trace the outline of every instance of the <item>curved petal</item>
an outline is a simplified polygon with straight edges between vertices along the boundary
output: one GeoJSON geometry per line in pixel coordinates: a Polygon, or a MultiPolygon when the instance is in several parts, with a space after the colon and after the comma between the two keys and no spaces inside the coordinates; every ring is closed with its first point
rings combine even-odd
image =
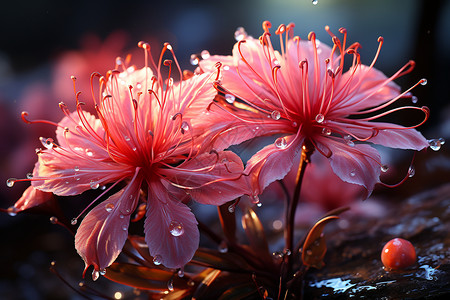
{"type": "Polygon", "coordinates": [[[418,131],[414,129],[407,129],[399,125],[394,124],[390,123],[380,123],[371,123],[371,125],[376,124],[376,127],[383,128],[389,128],[387,129],[381,129],[375,137],[368,140],[375,144],[379,144],[387,147],[403,149],[411,149],[419,151],[425,148],[429,147],[429,143],[422,134],[418,131]]]}
{"type": "Polygon", "coordinates": [[[244,168],[241,160],[237,155],[230,151],[222,151],[217,153],[203,154],[194,158],[174,169],[162,169],[160,173],[165,175],[168,180],[178,187],[185,190],[185,192],[191,195],[196,201],[204,204],[219,205],[223,204],[244,194],[248,194],[250,190],[242,173],[244,168]]]}
{"type": "Polygon", "coordinates": [[[265,188],[271,183],[284,177],[290,170],[292,168],[294,159],[301,149],[303,138],[292,135],[283,138],[288,146],[284,148],[279,148],[274,144],[268,145],[256,153],[247,163],[245,170],[245,174],[248,174],[247,179],[252,188],[252,195],[255,196],[261,194],[265,188]]]}
{"type": "Polygon", "coordinates": [[[152,181],[149,185],[149,197],[147,205],[147,210],[144,228],[145,232],[145,239],[149,247],[150,255],[154,257],[155,262],[161,263],[168,268],[180,268],[190,261],[198,247],[199,243],[199,232],[197,226],[197,222],[193,214],[188,207],[180,202],[164,188],[163,184],[159,181],[152,181]]]}
{"type": "Polygon", "coordinates": [[[357,144],[352,147],[330,138],[319,138],[316,143],[324,145],[331,151],[330,163],[334,173],[344,181],[347,182],[363,186],[367,191],[366,198],[369,197],[373,190],[374,186],[379,180],[381,169],[380,155],[376,149],[368,145],[362,144],[357,144]]]}
{"type": "Polygon", "coordinates": [[[110,197],[106,200],[98,205],[89,212],[83,220],[79,227],[75,236],[75,246],[79,254],[85,262],[86,266],[94,265],[95,270],[102,270],[111,265],[120,253],[128,235],[128,229],[130,216],[137,206],[142,179],[137,173],[128,186],[110,197]]]}
{"type": "Polygon", "coordinates": [[[48,202],[52,197],[52,193],[44,192],[34,188],[33,186],[29,186],[24,192],[20,199],[14,204],[15,212],[18,212],[26,210],[44,203],[48,202]]]}

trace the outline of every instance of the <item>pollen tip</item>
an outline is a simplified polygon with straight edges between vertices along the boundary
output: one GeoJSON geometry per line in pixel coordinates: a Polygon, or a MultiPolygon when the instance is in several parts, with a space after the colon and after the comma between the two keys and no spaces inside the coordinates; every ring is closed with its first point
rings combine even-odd
{"type": "Polygon", "coordinates": [[[281,34],[285,32],[286,30],[286,25],[284,24],[280,24],[275,33],[278,35],[279,34],[281,34]]]}
{"type": "Polygon", "coordinates": [[[384,40],[385,39],[381,36],[379,36],[377,40],[377,41],[382,43],[384,40]]]}
{"type": "Polygon", "coordinates": [[[311,40],[309,41],[314,40],[315,40],[316,35],[315,32],[311,31],[308,35],[308,40],[311,40]]]}
{"type": "Polygon", "coordinates": [[[271,25],[270,21],[267,20],[263,22],[262,25],[264,31],[268,32],[268,30],[272,27],[272,23],[271,25]]]}

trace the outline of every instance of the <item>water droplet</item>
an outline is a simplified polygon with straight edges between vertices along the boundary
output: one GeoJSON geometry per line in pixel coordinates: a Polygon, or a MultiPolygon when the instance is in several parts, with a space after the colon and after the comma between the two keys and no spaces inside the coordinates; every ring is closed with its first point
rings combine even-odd
{"type": "Polygon", "coordinates": [[[285,138],[283,137],[279,137],[281,138],[276,139],[275,143],[274,143],[277,148],[281,149],[285,149],[287,146],[287,142],[285,138]]]}
{"type": "Polygon", "coordinates": [[[256,203],[257,208],[258,207],[262,207],[262,203],[261,202],[257,202],[259,203],[256,203]]]}
{"type": "Polygon", "coordinates": [[[135,147],[133,147],[132,150],[135,151],[138,149],[135,147]]]}
{"type": "Polygon", "coordinates": [[[285,255],[290,256],[291,254],[292,253],[290,249],[285,249],[284,252],[285,255]]]}
{"type": "Polygon", "coordinates": [[[102,190],[105,190],[107,188],[105,187],[107,186],[104,185],[100,186],[101,191],[102,190]]]}
{"type": "Polygon", "coordinates": [[[347,135],[345,136],[344,137],[344,138],[348,146],[353,147],[355,145],[352,139],[352,136],[348,135],[347,135]]]}
{"type": "Polygon", "coordinates": [[[260,202],[259,196],[257,194],[253,194],[251,197],[251,202],[254,204],[256,204],[260,202]]]}
{"type": "Polygon", "coordinates": [[[423,85],[426,85],[427,83],[427,79],[423,78],[422,80],[421,78],[421,83],[419,84],[423,85]]]}
{"type": "Polygon", "coordinates": [[[95,270],[92,272],[92,280],[94,281],[99,280],[97,279],[101,276],[100,275],[99,271],[95,270]]]}
{"type": "Polygon", "coordinates": [[[39,138],[43,146],[48,149],[52,149],[53,147],[53,139],[49,138],[46,139],[42,137],[39,138]]]}
{"type": "Polygon", "coordinates": [[[418,97],[416,96],[412,96],[411,100],[412,102],[412,103],[416,104],[418,101],[418,97]]]}
{"type": "Polygon", "coordinates": [[[33,178],[33,174],[30,172],[26,174],[26,178],[28,179],[32,179],[33,178]]]}
{"type": "Polygon", "coordinates": [[[315,118],[316,122],[320,124],[321,123],[323,123],[324,119],[325,119],[323,114],[317,114],[315,118]]]}
{"type": "Polygon", "coordinates": [[[298,125],[298,123],[294,121],[294,123],[293,121],[291,125],[293,126],[291,127],[297,127],[298,125]]]}
{"type": "Polygon", "coordinates": [[[238,27],[235,32],[234,35],[234,36],[236,40],[236,41],[240,41],[246,38],[247,38],[247,33],[243,27],[238,27]]]}
{"type": "Polygon", "coordinates": [[[7,213],[11,216],[16,216],[17,214],[17,208],[13,206],[12,206],[7,209],[7,213]]]}
{"type": "Polygon", "coordinates": [[[410,166],[408,170],[408,177],[413,177],[415,174],[415,170],[414,166],[410,166]]]}
{"type": "Polygon", "coordinates": [[[206,59],[210,58],[210,54],[209,51],[205,50],[204,49],[201,53],[201,55],[202,59],[206,59]]]}
{"type": "Polygon", "coordinates": [[[119,217],[121,219],[125,218],[124,217],[124,215],[120,214],[119,217]]]}
{"type": "Polygon", "coordinates": [[[74,217],[71,221],[71,225],[76,225],[77,223],[77,219],[75,218],[74,217]]]}
{"type": "Polygon", "coordinates": [[[284,254],[282,252],[278,251],[274,252],[271,254],[277,258],[283,258],[284,254]]]}
{"type": "Polygon", "coordinates": [[[122,61],[121,57],[117,57],[116,59],[116,63],[117,65],[121,65],[122,63],[122,61]]]}
{"type": "Polygon", "coordinates": [[[105,275],[106,273],[106,269],[101,269],[99,272],[100,275],[105,275]]]}
{"type": "Polygon", "coordinates": [[[130,141],[130,137],[126,136],[124,136],[125,141],[129,142],[130,141]]]}
{"type": "Polygon", "coordinates": [[[87,156],[92,157],[93,156],[93,152],[89,149],[85,149],[85,153],[87,156]]]}
{"type": "Polygon", "coordinates": [[[279,111],[275,110],[271,113],[271,118],[275,120],[279,120],[281,117],[281,115],[279,111]]]}
{"type": "Polygon", "coordinates": [[[312,4],[315,5],[319,4],[318,3],[318,0],[312,0],[312,4]]]}
{"type": "Polygon", "coordinates": [[[442,138],[438,139],[434,139],[428,140],[429,145],[432,150],[436,151],[440,150],[441,146],[445,143],[445,140],[442,138]]]}
{"type": "Polygon", "coordinates": [[[179,269],[177,273],[179,277],[184,277],[184,269],[182,268],[180,269],[179,269]]]}
{"type": "Polygon", "coordinates": [[[107,212],[111,212],[114,208],[115,207],[113,203],[108,203],[105,205],[105,209],[107,212]]]}
{"type": "Polygon", "coordinates": [[[229,213],[234,213],[235,211],[235,204],[232,204],[228,206],[228,209],[229,213]]]}
{"type": "Polygon", "coordinates": [[[225,241],[221,241],[221,242],[218,247],[219,252],[222,253],[227,253],[228,251],[227,243],[225,241]]]}
{"type": "Polygon", "coordinates": [[[128,226],[125,224],[123,225],[122,226],[122,230],[127,231],[128,230],[128,226]]]}
{"type": "Polygon", "coordinates": [[[154,255],[153,262],[155,265],[161,265],[163,260],[162,261],[162,257],[160,255],[156,255],[155,257],[154,255]]]}
{"type": "Polygon", "coordinates": [[[99,187],[99,183],[96,182],[92,180],[91,179],[90,184],[91,189],[97,189],[99,187]]]}
{"type": "Polygon", "coordinates": [[[356,172],[357,171],[353,170],[351,171],[350,172],[350,176],[352,177],[356,176],[356,172]]]}
{"type": "Polygon", "coordinates": [[[170,292],[173,292],[174,291],[173,282],[173,278],[170,278],[167,284],[167,287],[170,292]]]}
{"type": "Polygon", "coordinates": [[[228,103],[233,104],[235,100],[235,96],[231,94],[225,94],[225,99],[228,103]]]}
{"type": "Polygon", "coordinates": [[[15,178],[9,178],[8,180],[7,178],[6,185],[9,187],[13,187],[17,179],[15,178]]]}
{"type": "Polygon", "coordinates": [[[53,216],[51,217],[50,218],[50,222],[53,224],[57,224],[58,222],[58,221],[57,217],[53,216]]]}
{"type": "Polygon", "coordinates": [[[169,226],[169,230],[172,235],[176,237],[179,236],[180,236],[184,233],[184,229],[181,223],[176,221],[171,221],[170,225],[169,226]]]}
{"type": "Polygon", "coordinates": [[[275,57],[272,62],[274,66],[280,66],[280,63],[275,57]]]}
{"type": "Polygon", "coordinates": [[[80,169],[77,165],[74,169],[75,172],[79,172],[80,170],[80,169]]]}
{"type": "Polygon", "coordinates": [[[331,129],[327,128],[324,127],[322,130],[322,134],[328,136],[330,136],[332,132],[331,129]]]}
{"type": "Polygon", "coordinates": [[[386,165],[382,165],[381,167],[381,171],[383,172],[387,172],[389,168],[390,167],[386,165]]]}
{"type": "Polygon", "coordinates": [[[185,121],[183,121],[181,125],[181,131],[183,134],[187,131],[189,130],[189,124],[185,121]]]}
{"type": "Polygon", "coordinates": [[[199,57],[195,54],[192,54],[190,58],[190,61],[191,65],[198,65],[199,61],[200,61],[199,57]]]}
{"type": "Polygon", "coordinates": [[[69,132],[70,128],[69,130],[69,127],[64,127],[64,130],[66,133],[69,132]]]}

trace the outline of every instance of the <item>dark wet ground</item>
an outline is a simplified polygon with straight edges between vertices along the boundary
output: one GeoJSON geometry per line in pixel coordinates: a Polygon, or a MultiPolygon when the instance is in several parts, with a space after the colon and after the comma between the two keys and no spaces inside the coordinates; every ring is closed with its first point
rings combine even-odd
{"type": "Polygon", "coordinates": [[[329,239],[328,251],[325,260],[326,265],[322,270],[309,272],[305,295],[305,299],[344,299],[348,298],[385,299],[447,298],[450,294],[450,184],[425,192],[394,205],[384,218],[371,219],[350,219],[348,228],[340,231],[329,239]],[[386,242],[395,237],[400,237],[408,240],[414,245],[417,255],[417,264],[406,271],[388,271],[384,269],[380,256],[382,248],[386,242]]]}

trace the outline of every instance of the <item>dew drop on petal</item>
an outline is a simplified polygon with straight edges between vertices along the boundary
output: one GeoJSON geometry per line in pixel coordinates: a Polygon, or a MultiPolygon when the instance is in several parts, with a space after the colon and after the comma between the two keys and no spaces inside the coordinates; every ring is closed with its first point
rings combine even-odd
{"type": "Polygon", "coordinates": [[[418,97],[416,96],[412,96],[411,100],[413,104],[416,104],[418,101],[418,97]]]}
{"type": "Polygon", "coordinates": [[[74,217],[71,221],[71,225],[76,225],[77,223],[77,219],[75,218],[74,217]]]}
{"type": "Polygon", "coordinates": [[[350,135],[346,135],[344,138],[348,146],[353,147],[355,145],[353,141],[351,136],[350,135]]]}
{"type": "Polygon", "coordinates": [[[105,205],[105,209],[107,212],[111,212],[114,208],[115,207],[113,203],[108,203],[105,205]]]}
{"type": "Polygon", "coordinates": [[[315,118],[316,122],[320,124],[321,123],[323,123],[324,119],[325,119],[323,114],[317,114],[315,118]]]}
{"type": "Polygon", "coordinates": [[[281,138],[277,138],[274,144],[275,144],[276,147],[280,149],[285,149],[287,146],[287,142],[285,138],[283,137],[279,137],[281,138]]]}
{"type": "Polygon", "coordinates": [[[12,206],[7,209],[7,213],[11,216],[16,216],[17,214],[17,208],[13,206],[12,206]]]}
{"type": "Polygon", "coordinates": [[[381,171],[383,172],[387,172],[389,168],[390,167],[386,165],[382,165],[381,167],[381,171]]]}
{"type": "Polygon", "coordinates": [[[181,127],[180,127],[182,131],[182,133],[183,133],[189,130],[189,126],[187,122],[185,121],[184,120],[181,124],[181,127]]]}
{"type": "Polygon", "coordinates": [[[95,270],[92,272],[92,280],[94,281],[99,280],[97,279],[101,276],[100,275],[99,271],[95,270]]]}
{"type": "Polygon", "coordinates": [[[440,141],[441,145],[444,145],[445,144],[445,140],[446,139],[442,138],[437,139],[440,141]]]}
{"type": "Polygon", "coordinates": [[[423,78],[422,80],[421,78],[421,83],[419,84],[423,85],[426,85],[427,83],[427,79],[423,78]]]}
{"type": "Polygon", "coordinates": [[[322,134],[328,136],[330,136],[332,132],[331,133],[331,129],[327,128],[324,127],[322,130],[322,134]]]}
{"type": "Polygon", "coordinates": [[[274,66],[280,66],[280,63],[275,57],[272,62],[274,66]]]}
{"type": "Polygon", "coordinates": [[[253,194],[252,196],[251,194],[251,202],[254,204],[256,204],[260,202],[259,196],[257,194],[253,194]]]}
{"type": "Polygon", "coordinates": [[[191,65],[198,65],[199,61],[199,59],[197,55],[196,54],[192,54],[190,58],[190,61],[191,65]]]}
{"type": "Polygon", "coordinates": [[[169,226],[169,230],[172,235],[176,237],[179,236],[180,236],[184,233],[184,229],[182,224],[179,222],[175,221],[171,221],[170,225],[169,226]]]}
{"type": "Polygon", "coordinates": [[[318,3],[318,0],[312,0],[312,4],[315,5],[319,4],[318,3]]]}
{"type": "Polygon", "coordinates": [[[184,269],[182,268],[180,269],[179,269],[177,273],[178,275],[178,277],[184,277],[184,269]]]}
{"type": "Polygon", "coordinates": [[[154,255],[153,262],[155,265],[161,265],[162,263],[162,257],[160,255],[156,255],[155,257],[154,255]]]}
{"type": "Polygon", "coordinates": [[[100,275],[105,275],[106,273],[106,269],[101,269],[99,272],[100,275]]]}
{"type": "Polygon", "coordinates": [[[87,149],[85,149],[85,154],[90,157],[94,156],[93,155],[93,152],[91,150],[87,149]]]}
{"type": "Polygon", "coordinates": [[[49,219],[52,224],[57,224],[58,222],[58,221],[57,217],[53,216],[51,217],[49,218],[51,219],[49,219]]]}
{"type": "Polygon", "coordinates": [[[356,172],[357,171],[353,170],[351,171],[350,172],[350,176],[352,177],[356,176],[356,172]]]}
{"type": "Polygon", "coordinates": [[[128,226],[125,224],[123,225],[122,226],[122,230],[127,231],[128,230],[128,226]]]}
{"type": "Polygon", "coordinates": [[[49,138],[46,139],[42,137],[39,138],[43,146],[48,149],[52,149],[53,147],[53,139],[49,138]]]}
{"type": "Polygon", "coordinates": [[[229,213],[234,213],[235,211],[235,206],[236,205],[232,204],[228,206],[228,209],[229,213]]]}
{"type": "Polygon", "coordinates": [[[238,27],[235,32],[234,35],[234,36],[236,40],[236,41],[240,41],[246,38],[247,37],[247,33],[243,27],[238,27]]]}
{"type": "Polygon", "coordinates": [[[27,173],[26,178],[28,179],[32,179],[33,178],[33,174],[30,172],[31,173],[27,173]]]}
{"type": "Polygon", "coordinates": [[[92,189],[97,189],[99,187],[99,183],[94,182],[96,181],[91,180],[90,183],[91,190],[92,189]]]}
{"type": "Polygon", "coordinates": [[[202,59],[206,59],[205,60],[209,58],[210,58],[210,54],[209,51],[205,50],[204,49],[201,53],[201,55],[202,59]]]}
{"type": "Polygon", "coordinates": [[[281,115],[279,111],[275,110],[271,113],[271,118],[275,120],[279,120],[281,117],[281,115]]]}
{"type": "Polygon", "coordinates": [[[75,172],[79,172],[80,170],[81,169],[77,166],[75,166],[74,170],[75,172]]]}
{"type": "Polygon", "coordinates": [[[233,104],[235,100],[235,96],[231,94],[225,94],[225,96],[224,96],[226,101],[231,104],[233,104]]]}
{"type": "Polygon", "coordinates": [[[219,252],[223,253],[227,253],[228,251],[227,243],[225,241],[221,241],[221,242],[218,247],[219,252]]]}
{"type": "Polygon", "coordinates": [[[126,136],[124,136],[125,141],[127,141],[127,142],[131,140],[130,137],[126,136]]]}
{"type": "Polygon", "coordinates": [[[438,139],[434,139],[428,140],[429,145],[432,150],[436,151],[440,150],[441,146],[445,143],[445,140],[442,138],[438,139]]]}
{"type": "Polygon", "coordinates": [[[257,208],[258,207],[262,207],[262,203],[261,202],[257,202],[259,203],[256,203],[257,208]]]}
{"type": "Polygon", "coordinates": [[[167,287],[170,292],[173,292],[174,291],[173,282],[173,278],[170,278],[167,284],[167,287]]]}
{"type": "Polygon", "coordinates": [[[9,187],[13,187],[17,179],[15,178],[9,178],[8,180],[7,178],[6,185],[9,187]]]}
{"type": "Polygon", "coordinates": [[[410,166],[408,170],[408,177],[413,177],[415,174],[415,170],[414,166],[410,166]]]}

